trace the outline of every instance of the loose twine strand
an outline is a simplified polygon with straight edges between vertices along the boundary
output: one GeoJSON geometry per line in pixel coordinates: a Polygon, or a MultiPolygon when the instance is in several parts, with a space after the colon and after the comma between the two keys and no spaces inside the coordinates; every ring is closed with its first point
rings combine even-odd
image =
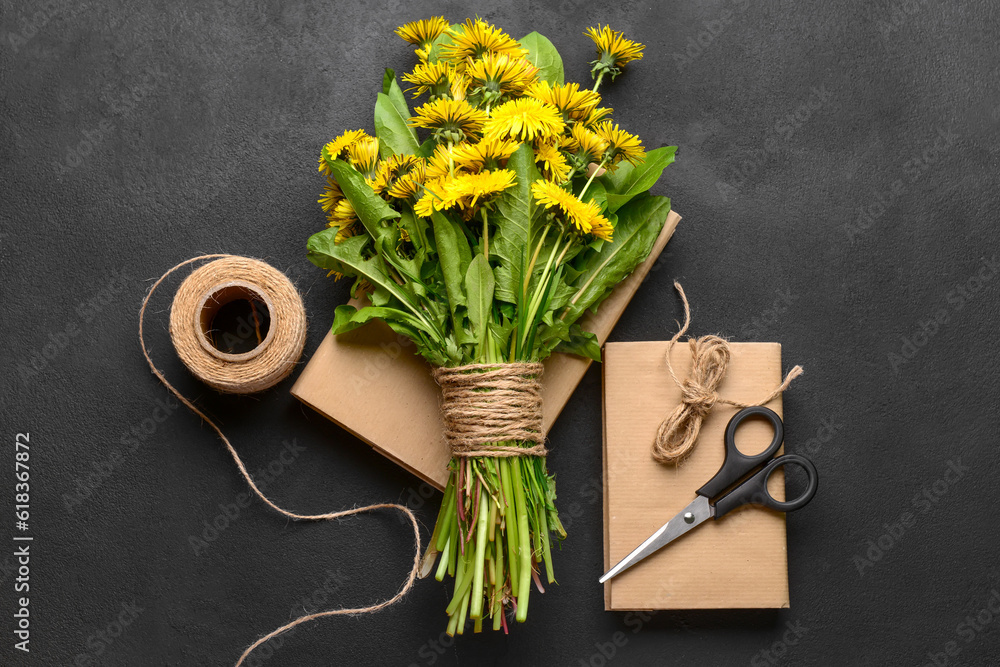
{"type": "Polygon", "coordinates": [[[153,284],[143,301],[139,314],[139,339],[144,356],[153,373],[172,394],[213,429],[225,445],[245,480],[257,497],[274,510],[290,519],[298,521],[314,521],[329,520],[381,509],[391,509],[399,511],[409,519],[413,528],[415,551],[413,565],[403,587],[392,597],[380,603],[360,608],[338,609],[303,615],[259,638],[242,653],[235,667],[240,667],[248,656],[258,647],[275,637],[303,623],[324,617],[342,615],[358,615],[376,612],[396,603],[406,595],[414,584],[418,572],[421,549],[421,541],[417,519],[407,506],[391,503],[382,503],[322,514],[299,514],[282,508],[269,499],[257,486],[237,452],[219,426],[167,381],[163,374],[153,363],[144,340],[144,316],[150,299],[155,291],[166,278],[185,265],[201,260],[235,256],[224,254],[209,254],[183,261],[167,271],[153,284]]]}
{"type": "Polygon", "coordinates": [[[481,457],[500,458],[522,456],[546,456],[542,423],[542,403],[540,379],[544,369],[543,364],[535,362],[517,362],[498,364],[472,364],[449,368],[440,367],[432,370],[433,376],[442,389],[442,402],[441,409],[445,435],[453,456],[458,458],[481,457]],[[534,446],[521,446],[528,442],[534,442],[534,446]]]}
{"type": "Polygon", "coordinates": [[[693,451],[704,419],[715,405],[721,403],[740,408],[766,404],[784,392],[795,378],[803,374],[803,366],[797,365],[790,370],[780,385],[765,398],[755,403],[748,404],[721,397],[716,391],[726,374],[731,357],[731,349],[728,341],[718,336],[712,335],[689,339],[693,359],[688,378],[680,380],[671,365],[671,351],[674,345],[689,328],[691,316],[688,300],[679,282],[675,281],[674,286],[681,298],[684,308],[684,324],[668,343],[665,357],[668,370],[674,382],[681,389],[681,402],[660,424],[652,448],[652,456],[657,462],[677,464],[693,451]]]}

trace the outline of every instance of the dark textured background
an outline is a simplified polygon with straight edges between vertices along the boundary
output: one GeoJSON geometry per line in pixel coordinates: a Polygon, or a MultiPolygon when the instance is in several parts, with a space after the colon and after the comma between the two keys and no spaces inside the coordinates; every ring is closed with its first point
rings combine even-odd
{"type": "MultiPolygon", "coordinates": [[[[808,369],[786,399],[788,448],[812,454],[824,480],[814,503],[788,520],[791,609],[778,612],[660,613],[648,619],[602,611],[599,368],[590,370],[551,436],[562,504],[580,507],[556,564],[560,585],[532,600],[531,621],[508,636],[488,633],[441,647],[446,586],[424,580],[403,603],[372,617],[324,620],[299,629],[265,664],[274,666],[484,664],[919,665],[955,642],[950,664],[997,665],[1000,619],[959,626],[1000,588],[997,521],[997,270],[1000,98],[997,4],[986,0],[952,4],[938,0],[699,2],[432,3],[428,2],[53,2],[2,4],[2,288],[3,485],[3,534],[12,532],[13,437],[30,430],[32,449],[32,652],[14,656],[10,547],[0,548],[0,664],[103,665],[227,665],[258,636],[300,612],[326,585],[329,606],[363,605],[393,594],[409,566],[410,536],[394,514],[371,515],[330,524],[292,525],[255,502],[197,554],[190,541],[245,489],[228,455],[207,427],[182,408],[133,441],[169,394],[147,371],[136,340],[137,310],[150,280],[180,260],[208,251],[258,255],[286,272],[304,292],[311,321],[306,354],[319,343],[346,291],[305,260],[304,240],[323,224],[315,162],[321,143],[348,128],[367,127],[384,65],[404,72],[413,62],[409,47],[390,32],[399,23],[441,12],[454,21],[478,13],[517,36],[538,29],[561,48],[569,79],[585,81],[592,48],[582,29],[602,20],[647,44],[646,58],[604,91],[622,125],[641,134],[647,146],[679,144],[679,159],[657,187],[685,217],[661,262],[620,322],[614,340],[665,339],[680,313],[669,284],[680,277],[695,305],[694,332],[782,342],[786,361],[808,369]],[[95,636],[132,603],[143,611],[108,645],[95,636]],[[806,631],[792,646],[776,646],[789,622],[806,631]],[[957,481],[943,482],[950,461],[969,468],[957,481]],[[915,498],[936,485],[941,497],[925,505],[915,498]],[[896,524],[907,511],[915,517],[901,534],[896,524]]],[[[191,379],[174,356],[164,329],[173,285],[154,302],[152,352],[168,376],[219,418],[253,471],[277,460],[287,440],[304,448],[267,488],[282,506],[310,513],[398,498],[417,508],[426,530],[433,522],[439,497],[423,502],[415,479],[292,399],[287,382],[256,398],[219,397],[191,379]]]]}

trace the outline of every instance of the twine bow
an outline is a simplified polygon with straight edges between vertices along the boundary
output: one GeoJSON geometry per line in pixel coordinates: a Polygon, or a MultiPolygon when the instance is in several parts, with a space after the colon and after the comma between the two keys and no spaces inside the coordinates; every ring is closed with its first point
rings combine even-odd
{"type": "Polygon", "coordinates": [[[682,299],[685,317],[684,324],[668,343],[666,353],[666,362],[669,373],[681,391],[681,402],[660,424],[652,448],[652,456],[660,463],[679,463],[693,450],[704,419],[716,404],[721,403],[740,408],[766,404],[785,391],[793,380],[805,371],[798,364],[790,370],[780,385],[765,398],[757,403],[747,404],[721,397],[716,391],[726,374],[731,357],[731,349],[728,341],[718,336],[712,335],[689,339],[693,359],[689,376],[682,380],[678,378],[671,364],[670,356],[673,346],[688,329],[690,322],[690,306],[681,285],[675,281],[674,286],[682,299]]]}

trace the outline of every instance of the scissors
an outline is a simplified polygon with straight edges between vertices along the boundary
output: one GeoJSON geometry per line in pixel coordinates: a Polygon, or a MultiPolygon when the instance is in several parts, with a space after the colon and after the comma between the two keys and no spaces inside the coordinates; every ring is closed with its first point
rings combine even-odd
{"type": "Polygon", "coordinates": [[[725,432],[725,459],[719,471],[696,492],[697,498],[660,528],[645,541],[599,579],[602,584],[641,561],[710,518],[717,519],[734,509],[744,505],[764,506],[782,512],[789,512],[805,506],[814,496],[818,486],[818,475],[814,466],[807,458],[793,454],[774,457],[783,442],[783,423],[775,412],[763,406],[752,406],[742,410],[731,418],[725,432]],[[736,447],[735,436],[738,425],[752,416],[760,416],[769,421],[774,431],[772,441],[763,452],[753,455],[745,455],[736,447]],[[797,465],[804,469],[808,478],[806,490],[797,499],[782,502],[773,498],[767,490],[768,481],[775,470],[788,464],[797,465]]]}

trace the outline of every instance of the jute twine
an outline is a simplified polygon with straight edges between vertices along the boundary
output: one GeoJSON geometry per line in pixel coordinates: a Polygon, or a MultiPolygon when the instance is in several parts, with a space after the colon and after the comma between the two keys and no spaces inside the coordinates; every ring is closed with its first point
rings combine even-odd
{"type": "MultiPolygon", "coordinates": [[[[227,266],[238,267],[240,279],[260,288],[271,295],[272,303],[277,306],[273,295],[262,287],[263,279],[256,273],[246,271],[253,267],[265,267],[269,276],[268,281],[274,280],[273,274],[278,274],[287,282],[284,276],[271,267],[259,261],[225,254],[201,255],[181,262],[162,275],[152,286],[143,301],[139,316],[139,339],[143,354],[153,373],[174,396],[209,425],[221,439],[237,466],[240,473],[255,495],[269,507],[288,518],[297,521],[314,521],[329,520],[382,509],[392,509],[400,512],[408,518],[413,528],[415,550],[413,563],[405,583],[394,596],[376,604],[364,607],[336,609],[303,615],[259,638],[244,651],[235,665],[240,667],[251,653],[262,644],[300,624],[328,616],[367,614],[381,610],[397,602],[407,594],[414,584],[418,571],[421,548],[421,540],[416,517],[410,509],[400,504],[382,503],[322,514],[299,514],[282,508],[265,496],[254,481],[236,450],[217,424],[168,382],[164,375],[153,363],[144,340],[143,330],[144,316],[150,299],[155,291],[166,278],[179,269],[194,262],[211,259],[226,260],[227,266]]],[[[272,385],[290,372],[290,365],[276,381],[271,374],[250,375],[248,381],[264,388],[272,385]]],[[[289,326],[281,320],[290,311],[279,308],[271,312],[271,328],[289,326]]],[[[239,383],[235,380],[224,376],[224,372],[220,371],[220,384],[233,387],[239,383]]],[[[305,315],[303,310],[297,318],[304,330],[305,315]]],[[[291,364],[297,360],[302,348],[300,343],[291,364]]],[[[175,299],[172,311],[177,312],[179,302],[175,299]]],[[[193,305],[193,301],[184,301],[185,307],[193,305]]],[[[296,292],[295,296],[301,310],[301,301],[296,292]]]]}
{"type": "Polygon", "coordinates": [[[673,346],[687,330],[690,324],[690,306],[681,285],[675,281],[674,286],[683,301],[685,319],[684,324],[668,343],[666,353],[666,363],[669,373],[681,391],[681,403],[661,422],[652,447],[652,455],[657,462],[677,464],[693,451],[704,419],[715,405],[721,403],[740,408],[766,404],[785,391],[793,380],[805,371],[798,364],[790,370],[780,385],[766,397],[756,403],[748,404],[721,397],[716,391],[726,374],[731,357],[731,349],[728,341],[718,336],[709,335],[689,340],[693,359],[689,376],[682,380],[678,378],[672,366],[670,357],[673,346]]]}
{"type": "Polygon", "coordinates": [[[202,381],[221,392],[243,394],[260,392],[276,384],[289,374],[300,357],[304,346],[307,324],[304,306],[297,290],[283,273],[260,260],[235,256],[223,256],[196,269],[183,281],[174,298],[170,319],[170,335],[178,355],[190,371],[202,381]],[[216,349],[208,335],[212,314],[227,302],[238,298],[255,299],[263,302],[270,312],[270,325],[265,337],[252,351],[241,354],[229,354],[216,349]]]}
{"type": "Polygon", "coordinates": [[[546,456],[542,429],[542,404],[540,378],[544,368],[542,363],[473,364],[449,368],[442,367],[433,369],[433,376],[442,389],[442,402],[441,409],[445,435],[453,456],[461,458],[478,457],[546,456]],[[536,443],[528,447],[522,443],[536,443]]]}

